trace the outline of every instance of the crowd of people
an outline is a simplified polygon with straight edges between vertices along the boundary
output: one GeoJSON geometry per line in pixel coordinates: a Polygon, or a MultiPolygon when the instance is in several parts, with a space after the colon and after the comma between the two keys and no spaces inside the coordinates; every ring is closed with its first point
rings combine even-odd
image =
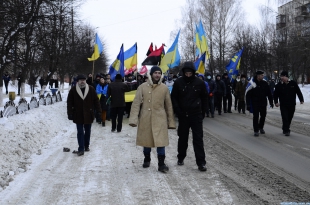
{"type": "Polygon", "coordinates": [[[232,113],[234,97],[234,111],[245,114],[247,110],[253,114],[253,124],[254,136],[265,134],[264,125],[267,112],[267,106],[280,106],[280,110],[283,124],[282,129],[285,136],[290,136],[290,125],[295,111],[296,95],[302,105],[304,100],[301,92],[296,82],[289,79],[288,71],[283,71],[280,76],[281,80],[276,85],[272,79],[268,84],[264,79],[264,72],[259,70],[249,79],[245,74],[237,75],[235,80],[230,79],[227,73],[215,74],[215,80],[209,71],[204,75],[197,75],[193,62],[185,62],[179,74],[175,75],[171,71],[166,77],[162,72],[161,68],[157,66],[152,67],[145,77],[140,75],[135,76],[131,74],[123,78],[119,73],[112,82],[110,74],[97,74],[93,81],[91,73],[87,76],[81,75],[77,76],[75,85],[69,91],[67,106],[68,118],[77,124],[77,135],[79,146],[78,150],[73,152],[83,156],[85,151],[89,151],[90,128],[94,119],[105,127],[105,120],[112,120],[111,132],[121,132],[123,116],[127,114],[130,126],[137,127],[137,133],[136,144],[143,147],[144,160],[142,165],[145,169],[150,166],[151,158],[151,148],[157,148],[158,171],[166,172],[170,169],[165,163],[166,154],[165,147],[169,144],[168,129],[177,129],[178,138],[177,153],[177,165],[182,166],[187,155],[189,134],[191,128],[193,137],[193,145],[197,167],[201,171],[207,171],[203,138],[203,121],[205,117],[213,118],[216,110],[219,116],[223,113],[232,113]],[[133,102],[125,102],[125,93],[137,90],[133,102]],[[179,120],[176,128],[175,118],[179,120]],[[88,100],[86,104],[82,101],[88,100]]]}

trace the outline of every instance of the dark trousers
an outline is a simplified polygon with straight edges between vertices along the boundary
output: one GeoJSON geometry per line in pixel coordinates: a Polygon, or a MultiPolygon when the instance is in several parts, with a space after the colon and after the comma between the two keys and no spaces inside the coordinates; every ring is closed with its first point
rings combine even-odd
{"type": "Polygon", "coordinates": [[[21,86],[21,82],[19,80],[18,85],[18,95],[20,95],[21,86]]]}
{"type": "Polygon", "coordinates": [[[214,97],[212,96],[213,97],[209,97],[208,100],[208,108],[209,108],[206,112],[207,115],[209,115],[209,111],[213,117],[214,113],[214,97]]]}
{"type": "Polygon", "coordinates": [[[223,102],[224,112],[228,111],[229,112],[231,111],[232,101],[232,97],[231,93],[227,93],[226,96],[223,97],[223,102]]]}
{"type": "Polygon", "coordinates": [[[78,151],[84,152],[84,148],[87,147],[89,147],[90,142],[91,126],[93,124],[76,124],[77,128],[77,137],[79,148],[78,146],[78,151]]]}
{"type": "Polygon", "coordinates": [[[113,130],[117,129],[117,131],[121,131],[122,129],[122,123],[123,119],[124,107],[112,107],[114,108],[110,108],[112,124],[112,130],[115,131],[113,130]],[[116,122],[116,118],[117,120],[117,125],[116,122]]]}
{"type": "Polygon", "coordinates": [[[245,101],[239,101],[238,104],[238,111],[240,114],[241,110],[244,114],[245,112],[245,101]]]}
{"type": "Polygon", "coordinates": [[[234,101],[235,110],[236,110],[239,104],[238,105],[238,101],[239,101],[237,96],[235,96],[235,103],[234,101]]]}
{"type": "Polygon", "coordinates": [[[34,91],[35,85],[30,85],[31,93],[34,94],[34,91]]]}
{"type": "Polygon", "coordinates": [[[264,127],[265,120],[267,111],[267,106],[253,106],[253,124],[254,132],[258,132],[260,130],[258,129],[263,129],[264,127]]]}
{"type": "Polygon", "coordinates": [[[110,114],[110,105],[107,105],[107,116],[106,116],[109,121],[111,119],[110,114]]]}
{"type": "Polygon", "coordinates": [[[127,117],[131,116],[130,115],[131,108],[132,102],[126,102],[126,109],[127,117]]]}
{"type": "Polygon", "coordinates": [[[222,112],[222,105],[223,95],[221,94],[216,94],[215,97],[214,102],[215,100],[215,108],[216,106],[219,114],[222,112]]]}
{"type": "Polygon", "coordinates": [[[294,115],[295,109],[295,105],[293,106],[280,105],[280,109],[282,118],[282,128],[283,132],[290,132],[290,126],[292,119],[294,115]]]}
{"type": "Polygon", "coordinates": [[[5,84],[6,94],[8,94],[8,82],[3,83],[5,84]]]}
{"type": "Polygon", "coordinates": [[[193,146],[195,154],[196,159],[196,163],[198,166],[206,164],[203,137],[203,128],[202,124],[203,120],[202,114],[196,114],[198,115],[194,115],[187,117],[183,116],[179,117],[178,136],[179,136],[178,143],[178,156],[177,154],[178,159],[182,161],[186,156],[188,154],[186,154],[188,146],[189,130],[191,127],[193,138],[193,146]]]}
{"type": "MultiPolygon", "coordinates": [[[[165,155],[165,147],[157,147],[157,154],[160,155],[165,155]]],[[[143,149],[143,153],[146,155],[150,155],[151,151],[151,148],[149,147],[144,147],[143,149]]]]}

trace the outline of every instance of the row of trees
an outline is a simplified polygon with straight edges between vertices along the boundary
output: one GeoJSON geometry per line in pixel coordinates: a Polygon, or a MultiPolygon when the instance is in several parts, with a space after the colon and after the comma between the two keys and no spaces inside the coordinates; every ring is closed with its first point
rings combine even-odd
{"type": "MultiPolygon", "coordinates": [[[[239,72],[251,76],[258,70],[264,70],[269,78],[278,78],[282,70],[288,70],[291,74],[293,79],[297,80],[299,78],[303,83],[306,79],[306,76],[310,76],[309,57],[310,39],[309,26],[299,26],[298,24],[285,30],[285,41],[282,34],[276,28],[276,12],[267,6],[260,7],[260,13],[261,19],[259,23],[254,26],[247,23],[245,14],[241,7],[241,0],[203,0],[199,1],[191,0],[187,0],[183,10],[182,28],[182,34],[179,41],[183,61],[190,60],[192,61],[196,59],[194,38],[195,32],[195,26],[201,19],[207,34],[210,56],[207,63],[207,70],[213,74],[227,72],[225,67],[229,62],[230,58],[242,48],[244,48],[239,72]]],[[[177,29],[170,35],[175,36],[177,29]]],[[[276,1],[268,1],[272,4],[276,1]]]]}
{"type": "MultiPolygon", "coordinates": [[[[8,1],[0,0],[0,75],[2,76],[6,71],[16,75],[21,70],[24,82],[32,76],[39,77],[45,77],[48,83],[50,77],[56,72],[62,84],[66,75],[70,77],[78,73],[85,73],[92,70],[92,63],[86,59],[93,54],[93,43],[95,36],[95,30],[94,28],[79,21],[74,11],[82,3],[78,0],[34,0],[8,1]]],[[[103,53],[100,60],[96,61],[97,68],[106,68],[107,62],[105,53],[103,53]]],[[[3,82],[1,79],[0,84],[1,91],[3,86],[3,82]]]]}

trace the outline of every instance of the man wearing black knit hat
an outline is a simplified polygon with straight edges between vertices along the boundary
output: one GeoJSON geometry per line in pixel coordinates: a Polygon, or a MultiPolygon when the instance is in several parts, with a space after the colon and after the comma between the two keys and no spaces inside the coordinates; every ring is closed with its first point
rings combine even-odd
{"type": "Polygon", "coordinates": [[[193,145],[196,159],[196,163],[200,171],[207,171],[206,164],[204,147],[203,138],[203,119],[208,108],[208,93],[204,82],[195,76],[196,69],[193,62],[185,62],[182,69],[183,75],[182,77],[177,79],[174,83],[171,95],[174,111],[176,113],[179,120],[178,133],[179,138],[178,141],[178,165],[184,165],[184,160],[187,154],[186,154],[188,146],[189,130],[191,127],[193,138],[193,145]]]}
{"type": "Polygon", "coordinates": [[[267,96],[269,101],[270,107],[274,108],[273,107],[273,98],[267,82],[263,79],[264,77],[264,72],[260,70],[258,70],[250,81],[251,87],[248,86],[246,92],[246,98],[247,110],[252,111],[253,113],[253,120],[254,136],[258,137],[260,132],[261,134],[265,134],[264,127],[265,120],[267,112],[267,100],[266,98],[267,96]]]}
{"type": "Polygon", "coordinates": [[[280,75],[281,79],[281,81],[275,86],[274,97],[274,102],[276,106],[276,107],[280,106],[280,108],[282,119],[282,127],[283,133],[286,137],[290,135],[290,126],[292,119],[294,115],[296,104],[296,94],[298,97],[301,105],[302,104],[304,103],[304,99],[301,91],[298,85],[295,81],[289,79],[289,76],[287,71],[282,71],[280,75]],[[278,101],[279,99],[280,103],[278,101]]]}

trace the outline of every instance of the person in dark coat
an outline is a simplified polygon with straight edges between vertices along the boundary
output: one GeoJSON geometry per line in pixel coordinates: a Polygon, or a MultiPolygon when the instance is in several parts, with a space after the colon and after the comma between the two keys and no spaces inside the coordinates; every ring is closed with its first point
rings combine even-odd
{"type": "Polygon", "coordinates": [[[100,80],[102,76],[99,72],[97,75],[96,73],[96,78],[92,84],[92,85],[94,88],[95,90],[96,88],[98,83],[99,85],[100,81],[100,80]]]}
{"type": "Polygon", "coordinates": [[[29,83],[32,95],[33,93],[34,95],[34,89],[36,85],[36,83],[38,76],[37,77],[32,73],[30,74],[29,83]]]}
{"type": "Polygon", "coordinates": [[[208,97],[205,83],[194,75],[196,71],[195,66],[193,62],[185,62],[182,69],[183,77],[177,79],[174,83],[171,95],[174,111],[176,113],[179,120],[178,133],[179,138],[178,141],[178,165],[184,165],[184,159],[187,154],[186,154],[188,146],[189,130],[190,128],[192,130],[193,140],[193,144],[197,166],[200,171],[207,171],[206,164],[204,147],[203,136],[203,121],[206,111],[208,108],[208,97]]]}
{"type": "Polygon", "coordinates": [[[114,132],[117,130],[117,132],[121,132],[122,128],[122,123],[124,110],[126,105],[125,100],[125,92],[129,91],[127,84],[123,82],[122,81],[122,76],[118,73],[115,77],[115,81],[109,84],[107,97],[110,98],[110,111],[112,122],[112,127],[111,131],[114,132]],[[116,124],[116,120],[117,118],[117,122],[116,124]]]}
{"type": "Polygon", "coordinates": [[[107,105],[107,94],[108,84],[105,83],[105,79],[102,77],[101,76],[100,82],[97,86],[96,88],[96,92],[99,98],[102,111],[102,115],[98,117],[99,124],[102,124],[103,127],[105,127],[105,121],[106,119],[108,106],[107,105]]]}
{"type": "Polygon", "coordinates": [[[41,90],[45,84],[46,86],[47,84],[47,82],[45,77],[40,77],[39,83],[41,87],[41,90]]]}
{"type": "Polygon", "coordinates": [[[71,88],[68,95],[67,102],[67,109],[68,119],[73,121],[76,125],[77,129],[78,151],[73,151],[79,156],[84,155],[84,151],[90,151],[89,147],[90,143],[91,128],[94,118],[94,107],[101,115],[101,109],[98,97],[94,88],[86,83],[86,77],[83,75],[77,75],[77,85],[71,88]]]}
{"type": "Polygon", "coordinates": [[[264,77],[264,72],[260,70],[258,70],[252,79],[247,87],[246,92],[246,98],[247,110],[252,111],[253,113],[253,120],[254,136],[259,136],[259,131],[261,134],[265,134],[264,127],[265,120],[267,112],[267,100],[266,98],[267,96],[269,101],[270,107],[274,108],[273,107],[273,98],[270,91],[268,83],[263,79],[264,77]],[[260,115],[260,120],[259,118],[260,115]]]}
{"type": "Polygon", "coordinates": [[[274,79],[271,79],[270,83],[269,81],[269,85],[272,95],[274,94],[275,87],[275,83],[274,79]]]}
{"type": "Polygon", "coordinates": [[[7,73],[9,72],[5,72],[5,74],[3,76],[4,83],[6,90],[6,94],[8,94],[8,84],[11,79],[9,74],[7,73]]]}
{"type": "Polygon", "coordinates": [[[217,86],[211,75],[211,73],[207,72],[206,75],[206,82],[208,83],[209,87],[209,91],[208,104],[208,108],[206,112],[207,116],[208,117],[209,117],[209,113],[211,113],[211,117],[214,118],[214,92],[215,94],[217,90],[217,86]]]}
{"type": "Polygon", "coordinates": [[[89,72],[88,77],[86,81],[87,84],[89,85],[93,85],[93,80],[91,72],[90,74],[89,72]]]}
{"type": "Polygon", "coordinates": [[[241,79],[240,81],[236,83],[235,90],[234,94],[236,99],[238,100],[238,112],[241,113],[241,110],[244,115],[245,113],[245,95],[246,87],[248,83],[248,82],[245,75],[241,75],[241,79]]]}
{"type": "Polygon", "coordinates": [[[231,79],[229,78],[227,73],[224,73],[222,77],[222,79],[225,84],[226,95],[223,96],[223,103],[224,113],[233,113],[231,112],[232,100],[232,91],[231,87],[232,87],[231,79]]]}
{"type": "Polygon", "coordinates": [[[237,110],[238,102],[238,97],[236,97],[236,93],[235,92],[237,83],[240,82],[241,79],[240,74],[237,74],[236,79],[233,81],[232,86],[232,92],[235,98],[235,100],[234,104],[235,110],[237,110]]]}
{"type": "Polygon", "coordinates": [[[18,94],[16,95],[20,95],[21,86],[22,80],[23,82],[22,76],[22,72],[19,72],[18,77],[17,75],[18,87],[18,94]]]}
{"type": "Polygon", "coordinates": [[[301,105],[302,104],[304,103],[304,99],[301,91],[298,85],[295,81],[289,79],[288,72],[286,71],[282,71],[280,75],[281,79],[281,83],[279,81],[275,87],[274,96],[274,102],[276,106],[276,107],[280,106],[281,115],[282,119],[282,125],[283,135],[284,133],[286,137],[290,135],[290,126],[292,119],[294,115],[296,104],[296,94],[298,97],[301,105]]]}
{"type": "Polygon", "coordinates": [[[216,75],[216,81],[215,79],[217,89],[215,93],[214,92],[215,100],[215,107],[217,108],[219,116],[220,114],[221,116],[222,110],[222,101],[224,96],[226,96],[226,88],[225,84],[221,79],[221,75],[217,74],[219,75],[216,75]]]}

